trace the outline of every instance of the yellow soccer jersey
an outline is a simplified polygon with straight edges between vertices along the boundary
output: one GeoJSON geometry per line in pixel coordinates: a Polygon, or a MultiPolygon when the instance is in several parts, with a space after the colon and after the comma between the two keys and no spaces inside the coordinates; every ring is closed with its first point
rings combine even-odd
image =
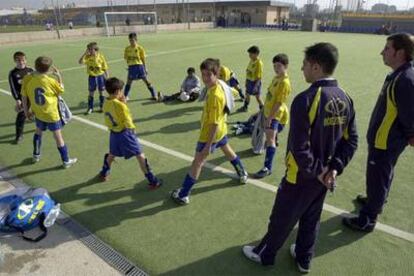
{"type": "Polygon", "coordinates": [[[272,109],[276,103],[280,103],[281,105],[278,112],[275,114],[274,119],[278,120],[282,124],[288,124],[289,114],[287,103],[287,99],[291,92],[291,86],[290,81],[288,75],[284,75],[279,77],[278,76],[274,77],[272,82],[269,86],[264,105],[264,114],[267,118],[270,114],[272,109]]]}
{"type": "Polygon", "coordinates": [[[134,124],[129,110],[126,104],[119,100],[115,99],[107,98],[103,106],[103,111],[105,118],[105,125],[112,131],[116,132],[120,132],[126,129],[135,129],[135,124],[134,124]]]}
{"type": "Polygon", "coordinates": [[[223,65],[220,66],[219,75],[219,79],[224,80],[222,81],[228,82],[230,79],[233,73],[229,68],[223,65]]]}
{"type": "Polygon", "coordinates": [[[246,70],[246,79],[251,81],[255,81],[259,79],[262,79],[263,75],[263,63],[258,57],[258,59],[254,61],[250,60],[246,70]]]}
{"type": "Polygon", "coordinates": [[[22,96],[27,97],[31,105],[31,109],[35,115],[36,118],[42,121],[50,123],[56,122],[61,119],[59,114],[58,107],[58,96],[64,92],[64,89],[62,85],[60,85],[58,81],[52,77],[45,74],[41,74],[36,72],[35,73],[25,76],[22,82],[22,96]]]}
{"type": "Polygon", "coordinates": [[[207,142],[211,125],[214,124],[218,125],[217,133],[213,140],[213,144],[219,141],[227,134],[227,127],[226,120],[227,116],[224,111],[226,103],[225,94],[222,88],[218,83],[216,85],[208,89],[206,99],[203,110],[201,121],[201,128],[200,133],[199,142],[207,142]]]}
{"type": "Polygon", "coordinates": [[[128,65],[128,66],[140,64],[144,64],[145,66],[145,51],[143,47],[139,45],[135,45],[137,46],[127,46],[125,49],[124,54],[124,58],[126,61],[128,65]]]}
{"type": "Polygon", "coordinates": [[[87,73],[90,76],[99,76],[105,73],[108,69],[108,65],[106,60],[103,54],[99,53],[96,53],[96,55],[85,55],[82,61],[86,65],[87,73]]]}

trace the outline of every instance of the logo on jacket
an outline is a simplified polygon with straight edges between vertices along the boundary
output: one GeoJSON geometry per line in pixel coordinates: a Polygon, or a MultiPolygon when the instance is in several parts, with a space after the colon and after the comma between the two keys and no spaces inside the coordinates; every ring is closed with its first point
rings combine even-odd
{"type": "Polygon", "coordinates": [[[324,126],[329,126],[342,125],[346,123],[347,116],[343,113],[347,110],[347,106],[346,102],[339,98],[333,98],[325,105],[324,109],[327,114],[326,113],[326,117],[324,120],[324,126]]]}

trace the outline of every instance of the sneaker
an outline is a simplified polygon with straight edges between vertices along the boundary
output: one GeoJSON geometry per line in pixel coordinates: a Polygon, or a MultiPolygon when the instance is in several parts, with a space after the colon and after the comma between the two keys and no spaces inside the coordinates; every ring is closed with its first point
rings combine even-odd
{"type": "Polygon", "coordinates": [[[242,134],[243,133],[243,129],[242,128],[238,128],[235,130],[235,134],[236,136],[242,134]]]}
{"type": "Polygon", "coordinates": [[[16,138],[14,142],[15,145],[16,143],[16,145],[21,143],[23,140],[23,136],[20,136],[16,138]]]}
{"type": "Polygon", "coordinates": [[[177,204],[181,205],[185,205],[189,204],[189,197],[187,196],[182,198],[178,196],[180,195],[179,194],[181,189],[176,189],[171,192],[171,197],[177,204]]]}
{"type": "Polygon", "coordinates": [[[267,176],[271,175],[272,172],[266,167],[263,168],[259,171],[253,175],[254,178],[259,179],[263,178],[267,176]]]}
{"type": "Polygon", "coordinates": [[[253,252],[254,246],[246,245],[242,247],[242,250],[244,255],[249,259],[254,262],[261,264],[261,259],[259,255],[253,252]]]}
{"type": "Polygon", "coordinates": [[[99,180],[103,182],[105,182],[109,180],[110,173],[109,175],[109,173],[105,175],[104,175],[100,172],[97,177],[98,177],[99,180]]]}
{"type": "Polygon", "coordinates": [[[76,163],[77,163],[77,158],[69,158],[69,160],[68,161],[64,161],[63,164],[63,168],[65,169],[69,168],[76,163]]]}
{"type": "Polygon", "coordinates": [[[94,110],[90,108],[89,107],[85,113],[85,115],[88,115],[92,113],[93,111],[94,110]]]}
{"type": "Polygon", "coordinates": [[[130,101],[129,100],[129,96],[126,96],[125,99],[126,102],[130,101]]]}
{"type": "Polygon", "coordinates": [[[241,184],[246,184],[248,180],[248,173],[246,171],[242,171],[244,172],[239,176],[239,180],[241,184]]]}
{"type": "Polygon", "coordinates": [[[297,245],[293,244],[290,247],[290,254],[295,261],[297,265],[298,269],[300,272],[305,274],[310,272],[310,266],[309,264],[301,263],[296,259],[296,254],[295,250],[296,246],[297,245]]]}
{"type": "Polygon", "coordinates": [[[367,216],[363,216],[359,215],[361,216],[350,218],[346,217],[342,219],[342,223],[349,228],[353,230],[364,232],[368,233],[373,231],[375,227],[376,223],[375,221],[371,221],[367,216]]]}
{"type": "Polygon", "coordinates": [[[162,186],[163,182],[160,178],[158,181],[159,182],[154,183],[150,183],[148,184],[148,188],[149,190],[153,190],[157,189],[162,186]]]}
{"type": "Polygon", "coordinates": [[[32,162],[35,163],[39,162],[40,160],[40,155],[35,155],[35,153],[32,157],[32,162]]]}
{"type": "Polygon", "coordinates": [[[161,102],[162,102],[164,98],[163,94],[159,91],[157,94],[158,96],[158,101],[161,102]]]}
{"type": "Polygon", "coordinates": [[[241,112],[247,112],[248,111],[248,107],[247,106],[243,106],[241,107],[236,111],[241,112]]]}

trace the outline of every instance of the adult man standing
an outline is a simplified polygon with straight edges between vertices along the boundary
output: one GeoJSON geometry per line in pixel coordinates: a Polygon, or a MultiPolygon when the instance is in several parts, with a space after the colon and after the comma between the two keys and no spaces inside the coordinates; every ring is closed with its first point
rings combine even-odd
{"type": "Polygon", "coordinates": [[[363,206],[357,218],[344,218],[343,222],[346,226],[358,231],[370,232],[374,230],[378,215],[381,212],[390,190],[394,172],[394,168],[400,155],[408,144],[414,147],[414,71],[412,63],[414,52],[414,39],[407,34],[403,33],[389,36],[385,46],[381,53],[385,65],[389,66],[393,71],[386,78],[375,107],[372,113],[367,135],[368,147],[368,155],[366,177],[366,188],[367,198],[363,198],[359,195],[357,199],[363,206]]]}

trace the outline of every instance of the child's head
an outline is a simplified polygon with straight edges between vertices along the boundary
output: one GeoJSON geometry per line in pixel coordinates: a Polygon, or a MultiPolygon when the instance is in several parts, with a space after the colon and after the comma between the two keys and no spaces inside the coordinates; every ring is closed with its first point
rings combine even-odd
{"type": "Polygon", "coordinates": [[[114,96],[120,95],[121,92],[122,94],[123,85],[124,87],[124,82],[121,80],[115,77],[114,77],[107,79],[105,82],[105,86],[106,90],[109,95],[114,96]]]}
{"type": "Polygon", "coordinates": [[[213,86],[217,81],[217,76],[219,72],[220,65],[220,61],[218,59],[208,58],[201,63],[200,68],[200,69],[202,76],[203,81],[206,86],[209,87],[213,86]]]}
{"type": "Polygon", "coordinates": [[[253,60],[256,60],[260,53],[260,50],[258,46],[251,46],[247,51],[249,54],[249,58],[253,60]]]}
{"type": "Polygon", "coordinates": [[[134,32],[133,32],[128,35],[128,36],[130,44],[131,45],[135,45],[137,42],[137,34],[134,32]]]}
{"type": "Polygon", "coordinates": [[[92,42],[87,45],[87,49],[90,55],[95,55],[99,50],[98,44],[96,42],[92,42]]]}
{"type": "Polygon", "coordinates": [[[36,71],[43,74],[48,72],[51,67],[53,64],[52,58],[44,56],[39,56],[35,61],[35,67],[36,71]]]}
{"type": "Polygon", "coordinates": [[[26,67],[26,56],[24,52],[19,51],[14,53],[13,58],[16,64],[16,67],[20,69],[22,69],[26,67]]]}
{"type": "Polygon", "coordinates": [[[337,48],[333,44],[329,43],[317,43],[305,49],[305,57],[303,63],[302,69],[306,82],[312,83],[322,78],[331,76],[334,72],[338,62],[338,56],[339,56],[337,48]]]}
{"type": "Polygon", "coordinates": [[[189,76],[191,76],[195,74],[195,68],[191,67],[190,66],[187,70],[188,77],[189,76]]]}
{"type": "Polygon", "coordinates": [[[285,73],[287,70],[289,62],[288,56],[285,54],[276,54],[278,55],[274,56],[272,61],[274,70],[277,75],[281,75],[285,73]]]}

